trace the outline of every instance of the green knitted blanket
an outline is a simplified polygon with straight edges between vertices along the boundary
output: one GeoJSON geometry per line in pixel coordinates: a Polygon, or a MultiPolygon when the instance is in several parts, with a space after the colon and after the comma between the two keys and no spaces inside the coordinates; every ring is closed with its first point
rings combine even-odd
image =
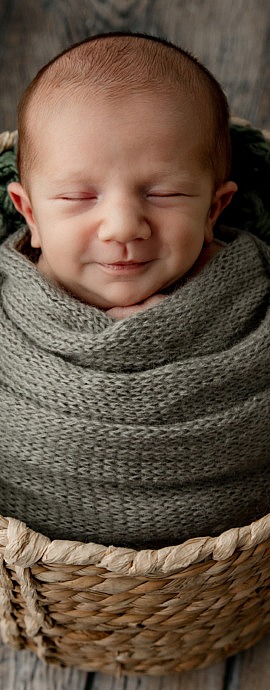
{"type": "Polygon", "coordinates": [[[269,415],[270,355],[270,247],[245,232],[219,231],[227,244],[196,277],[178,286],[158,306],[117,322],[98,309],[82,303],[47,281],[25,254],[15,248],[29,234],[23,228],[4,242],[0,250],[1,299],[0,304],[0,384],[1,388],[0,483],[0,513],[18,518],[52,538],[67,538],[140,548],[155,548],[176,543],[195,536],[214,535],[233,526],[241,526],[270,512],[269,415]]]}
{"type": "MultiPolygon", "coordinates": [[[[159,305],[122,321],[115,321],[100,310],[82,303],[47,281],[31,261],[28,232],[24,227],[13,232],[21,224],[2,190],[2,245],[0,252],[0,514],[23,520],[32,528],[54,538],[74,539],[141,548],[155,548],[176,543],[195,536],[215,535],[231,527],[244,525],[270,512],[269,415],[270,360],[270,248],[259,238],[270,239],[269,202],[269,149],[258,133],[253,152],[243,142],[251,131],[235,128],[239,148],[242,142],[247,159],[243,165],[239,196],[243,201],[226,213],[226,224],[245,226],[259,236],[221,228],[216,232],[227,244],[194,279],[180,282],[159,305]]],[[[6,152],[5,157],[4,175],[6,182],[16,175],[14,153],[6,152]]]]}

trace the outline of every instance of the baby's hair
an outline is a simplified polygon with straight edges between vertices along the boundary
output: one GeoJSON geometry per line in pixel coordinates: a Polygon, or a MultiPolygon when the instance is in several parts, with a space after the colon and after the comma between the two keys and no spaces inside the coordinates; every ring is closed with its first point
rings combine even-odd
{"type": "Polygon", "coordinates": [[[19,104],[18,115],[18,168],[22,184],[27,185],[28,178],[38,156],[38,149],[35,138],[34,124],[37,120],[39,110],[44,114],[58,104],[60,109],[62,97],[74,97],[80,90],[80,98],[104,94],[109,98],[114,98],[121,93],[135,93],[142,90],[160,89],[161,93],[175,93],[175,107],[179,93],[190,101],[201,125],[200,129],[204,133],[203,144],[203,152],[204,164],[210,168],[213,175],[216,188],[229,178],[231,163],[231,146],[229,128],[229,106],[225,95],[220,85],[207,68],[188,52],[166,40],[140,33],[122,32],[113,32],[93,36],[67,49],[57,56],[41,69],[25,91],[19,104]],[[31,124],[29,115],[34,108],[35,116],[31,124]]]}

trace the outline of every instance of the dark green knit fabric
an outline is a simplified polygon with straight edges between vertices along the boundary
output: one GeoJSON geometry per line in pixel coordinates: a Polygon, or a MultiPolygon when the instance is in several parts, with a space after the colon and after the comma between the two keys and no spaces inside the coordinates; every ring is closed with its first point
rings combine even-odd
{"type": "Polygon", "coordinates": [[[32,528],[52,538],[72,539],[139,548],[155,548],[181,542],[195,536],[216,535],[226,529],[250,523],[270,511],[269,416],[270,372],[270,248],[258,238],[240,231],[226,230],[220,236],[227,244],[198,274],[153,308],[119,321],[110,318],[101,310],[83,303],[48,281],[25,255],[17,250],[17,242],[27,241],[26,231],[20,230],[0,246],[0,513],[23,520],[32,528]]]}
{"type": "Polygon", "coordinates": [[[261,132],[255,129],[236,125],[231,125],[232,151],[232,166],[231,177],[238,185],[238,191],[230,204],[220,217],[219,222],[230,227],[237,227],[253,233],[266,242],[270,244],[270,143],[266,141],[261,132]]]}
{"type": "Polygon", "coordinates": [[[16,162],[16,153],[14,149],[3,152],[0,156],[0,243],[3,242],[5,238],[16,230],[22,223],[22,217],[16,210],[7,192],[7,187],[10,182],[18,180],[18,174],[16,162]]]}

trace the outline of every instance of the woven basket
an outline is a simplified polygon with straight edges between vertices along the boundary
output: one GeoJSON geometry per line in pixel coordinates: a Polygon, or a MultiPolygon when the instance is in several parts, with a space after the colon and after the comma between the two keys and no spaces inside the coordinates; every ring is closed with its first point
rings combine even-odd
{"type": "MultiPolygon", "coordinates": [[[[251,646],[270,631],[270,514],[248,526],[232,529],[215,538],[209,537],[191,539],[180,545],[161,549],[136,551],[132,549],[50,539],[27,528],[25,524],[15,519],[0,517],[0,626],[3,642],[17,648],[29,648],[47,662],[114,674],[167,674],[210,665],[251,646]]],[[[0,138],[0,151],[13,147],[17,133],[4,133],[0,138]]]]}
{"type": "Polygon", "coordinates": [[[143,551],[66,541],[52,540],[31,531],[22,523],[13,519],[0,519],[1,588],[0,599],[1,629],[3,641],[17,648],[28,647],[48,663],[56,663],[88,670],[100,670],[116,675],[126,673],[166,674],[210,665],[253,644],[270,630],[270,514],[249,526],[228,531],[216,538],[194,538],[181,545],[153,551],[143,551]]]}

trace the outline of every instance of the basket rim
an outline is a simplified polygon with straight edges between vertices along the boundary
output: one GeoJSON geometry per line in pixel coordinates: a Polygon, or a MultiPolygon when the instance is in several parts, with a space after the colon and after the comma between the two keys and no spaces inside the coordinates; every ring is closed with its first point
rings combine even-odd
{"type": "Polygon", "coordinates": [[[138,550],[124,547],[107,546],[90,542],[86,543],[66,540],[53,540],[27,527],[25,523],[17,519],[0,516],[0,552],[7,566],[31,567],[37,564],[46,566],[55,565],[62,565],[85,566],[94,565],[111,572],[131,576],[167,576],[196,564],[212,559],[216,561],[224,561],[231,558],[236,551],[245,551],[255,548],[270,537],[270,513],[247,526],[231,528],[225,531],[216,537],[209,536],[192,538],[180,544],[159,549],[138,550]]]}
{"type": "Polygon", "coordinates": [[[11,131],[5,130],[7,131],[2,131],[0,134],[0,154],[7,150],[9,150],[13,148],[17,141],[18,134],[17,130],[11,131]]]}

